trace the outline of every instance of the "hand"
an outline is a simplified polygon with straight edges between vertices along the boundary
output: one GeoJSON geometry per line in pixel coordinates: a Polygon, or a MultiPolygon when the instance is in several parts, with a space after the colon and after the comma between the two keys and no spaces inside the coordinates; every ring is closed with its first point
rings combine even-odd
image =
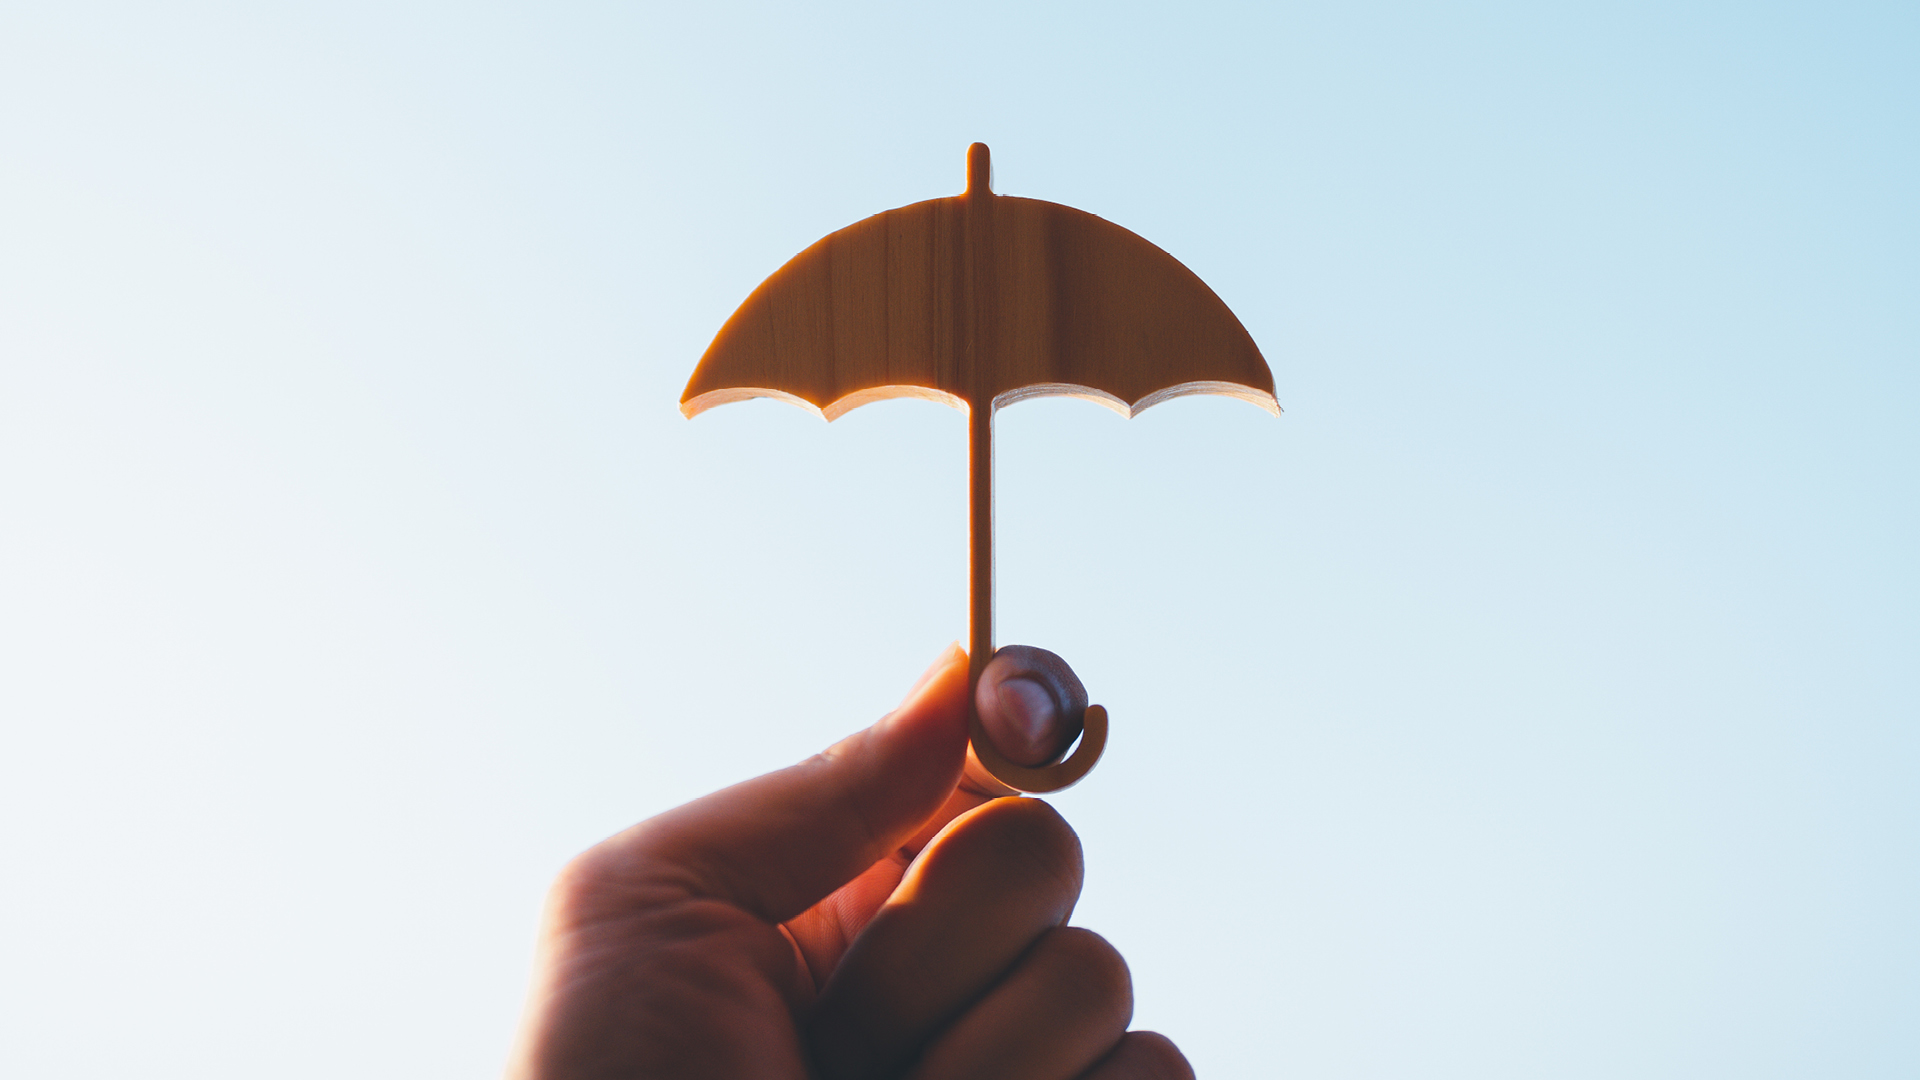
{"type": "MultiPolygon", "coordinates": [[[[972,761],[967,746],[968,657],[956,646],[938,660],[895,712],[810,760],[715,793],[635,826],[577,857],[555,883],[545,915],[528,1009],[508,1072],[516,1080],[614,1078],[789,1080],[901,1077],[911,1080],[1142,1080],[1193,1076],[1180,1052],[1161,1035],[1125,1031],[1132,1009],[1130,976],[1120,955],[1097,934],[1065,925],[1083,881],[1079,840],[1053,808],[1035,799],[1011,798],[972,761]]],[[[995,747],[1024,765],[1058,757],[1076,734],[1086,694],[1064,661],[1042,650],[1011,646],[998,651],[980,679],[976,700],[995,747]]]]}

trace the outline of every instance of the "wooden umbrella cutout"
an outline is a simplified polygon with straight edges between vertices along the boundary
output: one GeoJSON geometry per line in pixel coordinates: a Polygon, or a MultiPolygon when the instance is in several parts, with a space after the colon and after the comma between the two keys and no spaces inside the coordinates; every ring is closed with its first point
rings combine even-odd
{"type": "MultiPolygon", "coordinates": [[[[1173,257],[1126,229],[1065,205],[992,193],[989,148],[977,142],[968,149],[966,193],[890,210],[833,233],[797,255],[759,286],[726,322],[694,371],[680,404],[688,418],[719,404],[762,396],[787,401],[833,419],[862,404],[893,397],[924,397],[968,410],[970,456],[970,658],[973,685],[993,653],[992,412],[1033,396],[1072,396],[1093,400],[1128,416],[1173,397],[1201,393],[1237,396],[1278,415],[1271,372],[1245,328],[1209,287],[1173,257]]],[[[1017,790],[1038,793],[1064,789],[1089,772],[1105,747],[1108,720],[1102,706],[1089,706],[1073,756],[1047,766],[1025,767],[1006,759],[988,739],[970,697],[972,753],[995,778],[1017,790]]]]}

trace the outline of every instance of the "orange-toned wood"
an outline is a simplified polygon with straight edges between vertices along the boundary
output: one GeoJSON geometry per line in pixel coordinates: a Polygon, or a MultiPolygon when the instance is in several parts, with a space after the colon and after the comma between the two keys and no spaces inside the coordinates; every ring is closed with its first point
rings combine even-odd
{"type": "Polygon", "coordinates": [[[1108,714],[1104,706],[1088,705],[1083,715],[1081,736],[1071,755],[1064,760],[1045,766],[1029,767],[1016,764],[999,753],[986,734],[977,713],[971,716],[972,755],[994,779],[1016,791],[1032,793],[1045,793],[1061,790],[1079,781],[1097,764],[1104,751],[1108,734],[1108,714]]]}
{"type": "Polygon", "coordinates": [[[985,184],[987,148],[977,143],[969,154],[970,190],[959,196],[918,203],[871,217],[819,240],[763,282],[725,324],[700,362],[683,394],[682,409],[689,417],[717,404],[754,397],[778,397],[834,418],[861,404],[884,397],[919,396],[961,406],[981,396],[1000,407],[1033,395],[1064,394],[1089,397],[1129,415],[1181,393],[1218,393],[1241,397],[1276,413],[1271,374],[1257,347],[1226,305],[1198,278],[1168,254],[1120,226],[1060,204],[992,194],[985,184]]]}
{"type": "MultiPolygon", "coordinates": [[[[996,409],[1030,397],[1058,395],[1091,399],[1130,416],[1177,395],[1208,393],[1240,397],[1278,415],[1271,374],[1254,342],[1221,299],[1173,257],[1124,228],[1068,206],[992,193],[989,149],[978,142],[968,149],[966,190],[963,195],[918,203],[869,218],[814,243],[761,284],[725,324],[693,373],[680,405],[689,418],[717,404],[756,397],[780,398],[833,419],[866,402],[905,395],[941,401],[969,411],[970,625],[968,640],[975,682],[993,653],[992,424],[996,409]]],[[[1021,791],[1050,792],[1077,781],[1096,761],[1106,740],[1106,710],[1090,707],[1079,747],[1069,760],[1040,768],[1016,766],[993,749],[973,717],[974,754],[995,777],[1021,791]]]]}

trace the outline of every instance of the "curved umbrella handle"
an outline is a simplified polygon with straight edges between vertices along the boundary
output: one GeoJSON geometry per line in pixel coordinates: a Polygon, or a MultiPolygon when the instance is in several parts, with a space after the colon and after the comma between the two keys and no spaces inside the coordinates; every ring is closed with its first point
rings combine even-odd
{"type": "Polygon", "coordinates": [[[991,776],[1016,791],[1031,794],[1051,793],[1070,787],[1091,771],[1103,753],[1108,733],[1108,714],[1103,706],[1090,704],[1083,714],[1083,731],[1072,756],[1051,765],[1031,767],[1015,764],[998,751],[987,736],[977,710],[970,710],[969,724],[973,755],[991,776]]]}

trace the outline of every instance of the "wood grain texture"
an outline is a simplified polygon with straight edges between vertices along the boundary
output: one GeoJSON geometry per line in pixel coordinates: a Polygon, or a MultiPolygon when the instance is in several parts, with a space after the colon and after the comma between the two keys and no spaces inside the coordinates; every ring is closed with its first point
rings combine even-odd
{"type": "Polygon", "coordinates": [[[1277,413],[1269,367],[1239,321],[1205,283],[1166,252],[1118,225],[1067,206],[1025,198],[994,196],[977,177],[966,194],[917,203],[868,218],[828,236],[793,258],[754,291],[722,328],[695,370],[681,402],[688,417],[720,403],[765,395],[795,402],[834,418],[867,401],[896,396],[926,396],[958,406],[981,400],[1002,405],[1031,396],[1065,394],[1091,397],[1130,415],[1183,392],[1236,395],[1277,413]]]}
{"type": "MultiPolygon", "coordinates": [[[[1097,401],[1130,416],[1171,397],[1195,393],[1235,395],[1278,415],[1270,369],[1240,322],[1203,281],[1167,253],[1122,227],[1061,204],[992,194],[989,150],[978,143],[969,148],[966,193],[887,211],[832,234],[800,253],[759,286],[724,325],[693,373],[680,404],[689,418],[715,405],[762,396],[788,401],[833,419],[868,401],[922,396],[969,410],[969,644],[974,682],[993,653],[993,413],[1000,407],[1035,396],[1077,396],[1097,401]]],[[[1097,762],[1108,735],[1105,709],[1091,706],[1077,750],[1066,760],[1029,769],[1007,760],[988,743],[977,713],[971,718],[974,763],[1012,789],[1035,792],[1058,790],[1078,781],[1097,762]]]]}

